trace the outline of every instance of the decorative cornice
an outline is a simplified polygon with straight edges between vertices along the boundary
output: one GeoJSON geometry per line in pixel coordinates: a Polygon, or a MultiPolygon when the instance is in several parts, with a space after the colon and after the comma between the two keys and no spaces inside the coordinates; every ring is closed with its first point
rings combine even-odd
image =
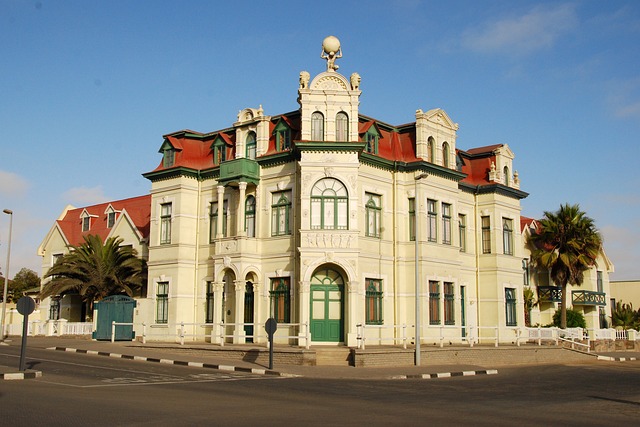
{"type": "Polygon", "coordinates": [[[523,199],[527,197],[529,193],[514,188],[508,187],[502,184],[496,183],[484,185],[474,185],[469,183],[461,182],[459,184],[459,188],[463,191],[470,193],[479,194],[488,194],[493,193],[504,196],[519,199],[523,199]]]}

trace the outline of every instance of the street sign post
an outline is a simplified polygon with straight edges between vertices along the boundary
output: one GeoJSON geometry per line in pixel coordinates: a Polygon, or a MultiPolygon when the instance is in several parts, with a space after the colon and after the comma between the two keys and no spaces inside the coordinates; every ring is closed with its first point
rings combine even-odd
{"type": "Polygon", "coordinates": [[[23,321],[23,325],[22,340],[19,367],[20,372],[25,370],[25,358],[26,348],[28,329],[28,317],[35,309],[36,303],[31,297],[25,296],[18,300],[17,304],[17,308],[18,312],[24,316],[23,321]]]}
{"type": "Polygon", "coordinates": [[[273,338],[274,334],[277,329],[277,321],[273,318],[268,318],[265,324],[265,329],[268,335],[269,347],[269,369],[273,369],[273,338]]]}

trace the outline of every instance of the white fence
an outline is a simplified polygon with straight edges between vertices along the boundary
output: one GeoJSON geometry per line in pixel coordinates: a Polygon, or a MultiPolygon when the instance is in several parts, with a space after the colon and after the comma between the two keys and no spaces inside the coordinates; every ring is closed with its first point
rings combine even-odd
{"type": "MultiPolygon", "coordinates": [[[[248,340],[258,343],[264,343],[268,347],[268,338],[263,323],[189,323],[185,322],[166,324],[126,323],[112,322],[111,335],[111,342],[115,340],[117,326],[132,326],[140,335],[143,343],[149,340],[163,340],[172,339],[184,346],[185,338],[192,338],[192,341],[208,341],[224,346],[229,338],[234,343],[244,343],[248,340]],[[248,328],[253,333],[245,333],[248,328]]],[[[298,346],[309,348],[311,340],[308,323],[280,323],[274,335],[274,341],[282,342],[287,341],[295,341],[298,346]]]]}
{"type": "MultiPolygon", "coordinates": [[[[551,341],[555,344],[566,343],[576,348],[588,349],[589,341],[600,340],[640,340],[640,332],[632,330],[568,328],[564,330],[559,328],[493,327],[430,326],[423,329],[421,343],[438,345],[442,347],[446,344],[467,345],[471,347],[477,344],[491,344],[497,347],[501,344],[542,343],[551,341]]],[[[183,345],[186,339],[193,341],[207,341],[223,346],[227,343],[243,343],[251,341],[268,345],[268,339],[263,323],[188,323],[184,322],[168,324],[118,323],[112,322],[111,340],[114,340],[117,326],[133,326],[137,336],[141,337],[143,342],[150,340],[166,341],[173,340],[183,345]],[[254,331],[246,334],[245,330],[254,331]]],[[[372,325],[358,324],[357,329],[358,348],[365,349],[367,345],[401,345],[405,348],[415,342],[414,325],[372,325]]],[[[43,335],[48,336],[79,335],[91,335],[94,330],[94,322],[72,322],[62,319],[42,322],[38,320],[29,321],[27,332],[29,336],[43,335]]],[[[311,341],[309,323],[278,324],[278,329],[274,335],[275,341],[309,348],[311,341]]],[[[21,324],[7,324],[6,335],[21,336],[23,327],[21,324]]]]}
{"type": "MultiPolygon", "coordinates": [[[[42,335],[49,336],[76,335],[91,335],[94,329],[94,326],[92,322],[69,322],[64,319],[59,320],[51,320],[43,322],[36,320],[28,322],[27,335],[30,336],[42,335]]],[[[14,323],[7,325],[7,334],[21,336],[23,329],[23,325],[14,323]]]]}

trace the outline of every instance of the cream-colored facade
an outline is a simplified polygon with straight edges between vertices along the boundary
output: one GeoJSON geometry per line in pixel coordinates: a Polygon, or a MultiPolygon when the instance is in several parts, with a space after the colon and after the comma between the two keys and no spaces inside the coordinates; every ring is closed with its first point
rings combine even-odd
{"type": "MultiPolygon", "coordinates": [[[[414,342],[416,317],[420,323],[422,343],[463,342],[476,338],[512,342],[525,324],[523,289],[541,283],[527,274],[529,253],[524,240],[520,201],[524,196],[515,167],[515,155],[506,143],[464,150],[457,147],[457,125],[443,109],[416,110],[415,122],[396,126],[359,114],[361,76],[354,72],[349,79],[337,72],[335,52],[326,51],[327,69],[312,78],[307,71],[301,72],[297,90],[298,110],[269,117],[261,107],[241,109],[231,127],[210,133],[181,131],[166,135],[160,149],[162,160],[156,169],[143,175],[151,181],[151,190],[148,238],[139,239],[148,249],[149,278],[146,298],[139,298],[135,315],[136,333],[148,339],[175,340],[178,329],[187,339],[237,343],[265,341],[264,323],[270,316],[279,321],[279,339],[296,344],[331,345],[358,346],[366,336],[367,345],[414,342]]],[[[557,304],[552,302],[534,309],[533,323],[546,324],[557,304]]],[[[584,306],[590,327],[597,326],[599,309],[584,306]]],[[[595,269],[581,289],[597,289],[595,269]]],[[[43,242],[43,272],[51,265],[43,242]]],[[[605,267],[603,292],[608,294],[608,274],[611,268],[605,267]]]]}
{"type": "MultiPolygon", "coordinates": [[[[466,152],[456,149],[458,127],[443,110],[416,111],[416,122],[397,127],[359,115],[360,79],[356,73],[349,79],[330,68],[311,79],[302,72],[297,93],[300,110],[280,116],[266,116],[261,107],[242,110],[232,128],[207,134],[185,131],[165,136],[163,163],[156,170],[144,175],[152,181],[151,230],[149,241],[149,296],[140,305],[140,317],[148,324],[166,322],[168,330],[178,324],[226,323],[227,341],[244,342],[247,335],[243,323],[251,320],[263,324],[270,315],[293,324],[309,324],[312,343],[357,345],[362,326],[375,329],[376,337],[400,336],[403,324],[411,337],[415,320],[415,274],[419,277],[420,319],[425,342],[440,340],[441,334],[451,341],[460,341],[474,334],[494,336],[497,325],[507,339],[514,337],[513,326],[524,326],[522,258],[526,257],[520,229],[520,199],[526,197],[512,171],[514,156],[507,145],[499,145],[466,152]],[[287,297],[280,297],[289,313],[283,314],[275,290],[284,280],[287,297]],[[279,125],[288,132],[292,141],[279,146],[279,125]],[[278,199],[284,196],[289,203],[283,216],[278,218],[278,199]],[[218,163],[220,140],[225,142],[225,160],[218,163]],[[417,244],[413,238],[417,216],[417,244]],[[246,210],[255,202],[251,215],[246,210]],[[204,154],[195,161],[196,151],[204,154]],[[211,215],[224,210],[225,215],[211,215]]],[[[289,335],[304,334],[304,328],[291,326],[289,335]]]]}
{"type": "Polygon", "coordinates": [[[624,304],[631,304],[636,311],[640,306],[640,280],[630,280],[624,281],[611,281],[610,286],[611,294],[610,292],[611,306],[614,307],[616,302],[620,302],[624,304]]]}

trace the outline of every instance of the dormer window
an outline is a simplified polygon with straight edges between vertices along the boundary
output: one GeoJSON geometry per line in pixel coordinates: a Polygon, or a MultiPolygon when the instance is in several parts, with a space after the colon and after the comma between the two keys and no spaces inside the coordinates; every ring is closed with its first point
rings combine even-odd
{"type": "Polygon", "coordinates": [[[168,168],[174,166],[175,162],[175,158],[176,150],[174,146],[166,139],[165,139],[159,151],[159,152],[163,154],[163,167],[168,168]]]}
{"type": "Polygon", "coordinates": [[[172,148],[168,148],[170,149],[165,149],[163,153],[163,165],[165,168],[174,166],[175,160],[175,150],[172,148]]]}
{"type": "Polygon", "coordinates": [[[373,154],[378,154],[378,144],[380,135],[375,125],[372,125],[367,131],[364,136],[364,141],[366,143],[365,152],[373,154]]]}
{"type": "Polygon", "coordinates": [[[510,175],[508,166],[505,166],[503,170],[504,180],[504,184],[505,186],[509,186],[510,182],[510,175]]]}
{"type": "Polygon", "coordinates": [[[213,153],[213,165],[219,165],[226,160],[226,145],[222,138],[217,137],[212,145],[213,153]]]}
{"type": "Polygon", "coordinates": [[[274,130],[275,138],[275,145],[276,151],[286,151],[291,149],[291,130],[282,119],[277,125],[274,130]]]}
{"type": "Polygon", "coordinates": [[[85,209],[80,216],[82,223],[82,232],[86,232],[90,230],[91,226],[91,217],[96,215],[90,215],[85,209]]]}
{"type": "Polygon", "coordinates": [[[255,160],[256,158],[256,137],[255,132],[251,132],[247,135],[246,144],[246,158],[248,159],[255,160]]]}
{"type": "Polygon", "coordinates": [[[108,228],[112,228],[114,226],[116,218],[116,212],[114,211],[107,213],[107,226],[108,228]]]}

